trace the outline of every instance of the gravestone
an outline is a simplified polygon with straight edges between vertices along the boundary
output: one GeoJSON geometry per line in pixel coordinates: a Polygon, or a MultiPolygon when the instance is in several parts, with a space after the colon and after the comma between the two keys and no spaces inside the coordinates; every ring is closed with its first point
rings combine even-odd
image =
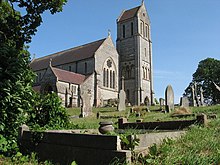
{"type": "Polygon", "coordinates": [[[204,88],[200,87],[200,105],[203,106],[204,106],[204,102],[203,89],[204,88]]]}
{"type": "Polygon", "coordinates": [[[122,88],[119,93],[119,97],[118,108],[117,107],[118,111],[122,111],[126,109],[126,105],[125,102],[126,98],[126,94],[124,90],[124,77],[122,77],[121,80],[122,84],[122,88]]]}
{"type": "Polygon", "coordinates": [[[189,101],[188,97],[184,96],[182,98],[181,96],[180,102],[180,106],[186,108],[190,107],[189,106],[189,101]]]}
{"type": "Polygon", "coordinates": [[[174,94],[173,89],[171,85],[168,85],[165,92],[165,110],[168,112],[172,112],[170,111],[174,110],[174,94]]]}
{"type": "Polygon", "coordinates": [[[165,100],[163,98],[159,98],[160,109],[162,109],[165,104],[164,105],[165,100]]]}
{"type": "Polygon", "coordinates": [[[200,100],[197,93],[197,84],[198,83],[194,82],[194,90],[195,88],[194,92],[195,94],[196,106],[198,106],[199,108],[200,104],[200,100]]]}
{"type": "Polygon", "coordinates": [[[92,114],[92,107],[91,100],[92,96],[91,95],[91,91],[89,90],[87,91],[82,93],[81,97],[82,101],[82,104],[80,117],[86,117],[92,114]]]}
{"type": "Polygon", "coordinates": [[[194,85],[192,85],[191,88],[192,96],[191,94],[192,98],[192,106],[195,107],[196,106],[195,93],[194,85]]]}

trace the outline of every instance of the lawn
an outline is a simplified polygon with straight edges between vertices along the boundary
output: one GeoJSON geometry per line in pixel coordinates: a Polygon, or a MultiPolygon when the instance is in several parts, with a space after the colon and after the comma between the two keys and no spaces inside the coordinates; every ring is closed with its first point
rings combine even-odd
{"type": "MultiPolygon", "coordinates": [[[[178,118],[173,118],[171,117],[171,113],[162,113],[158,111],[160,107],[158,106],[151,106],[150,108],[149,106],[150,112],[146,112],[146,107],[140,107],[140,116],[136,118],[136,113],[130,113],[130,108],[132,107],[127,107],[125,111],[118,112],[116,107],[95,108],[94,107],[92,111],[94,113],[90,116],[85,118],[79,118],[80,112],[80,108],[71,108],[67,109],[68,114],[71,116],[71,121],[75,126],[75,128],[82,129],[97,129],[99,126],[99,122],[104,121],[112,121],[113,123],[117,123],[119,117],[123,117],[128,118],[129,123],[130,122],[134,122],[138,119],[143,119],[144,122],[159,121],[179,120],[183,120],[178,118]],[[100,119],[97,119],[97,113],[104,117],[100,119]]],[[[185,119],[192,119],[192,117],[188,117],[185,119]]],[[[113,126],[117,128],[117,124],[113,126]]]]}

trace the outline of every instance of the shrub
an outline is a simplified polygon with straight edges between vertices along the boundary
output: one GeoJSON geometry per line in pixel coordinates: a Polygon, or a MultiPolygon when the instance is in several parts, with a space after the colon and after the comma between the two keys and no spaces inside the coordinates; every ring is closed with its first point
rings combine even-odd
{"type": "Polygon", "coordinates": [[[68,127],[69,123],[69,119],[65,108],[62,105],[62,103],[59,97],[55,93],[51,93],[53,94],[43,95],[36,94],[36,101],[35,105],[32,110],[28,112],[29,119],[27,123],[27,125],[31,126],[32,127],[36,127],[55,128],[63,128],[68,127]]]}

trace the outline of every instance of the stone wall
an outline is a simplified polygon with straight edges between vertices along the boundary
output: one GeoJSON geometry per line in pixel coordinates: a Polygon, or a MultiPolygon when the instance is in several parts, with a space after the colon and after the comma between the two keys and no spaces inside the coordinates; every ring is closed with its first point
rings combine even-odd
{"type": "Polygon", "coordinates": [[[42,137],[37,139],[33,137],[33,133],[29,131],[21,130],[19,138],[20,149],[24,154],[32,152],[36,152],[41,160],[49,160],[53,162],[53,163],[57,163],[63,165],[70,165],[74,160],[78,164],[100,165],[104,165],[109,164],[115,160],[120,159],[118,160],[124,161],[131,162],[131,151],[121,150],[120,141],[118,136],[97,135],[87,134],[79,134],[56,132],[50,132],[38,133],[38,137],[42,137]]]}
{"type": "Polygon", "coordinates": [[[128,122],[127,119],[123,118],[120,118],[118,121],[118,128],[121,129],[139,129],[156,130],[179,130],[190,126],[194,124],[208,125],[207,124],[207,117],[205,114],[201,114],[196,116],[196,119],[192,120],[183,120],[169,121],[151,122],[128,122]]]}
{"type": "Polygon", "coordinates": [[[97,51],[95,55],[95,70],[97,74],[97,96],[97,100],[98,104],[104,101],[105,100],[118,98],[118,58],[118,54],[112,41],[111,37],[109,36],[104,42],[100,48],[97,51]],[[116,68],[115,69],[115,88],[104,87],[103,84],[103,72],[104,66],[108,59],[110,59],[112,62],[112,67],[116,68]]]}

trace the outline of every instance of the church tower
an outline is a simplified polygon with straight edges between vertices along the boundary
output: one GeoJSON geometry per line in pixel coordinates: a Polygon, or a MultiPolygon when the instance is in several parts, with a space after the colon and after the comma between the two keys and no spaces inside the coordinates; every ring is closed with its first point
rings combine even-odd
{"type": "Polygon", "coordinates": [[[140,6],[127,10],[123,11],[117,20],[117,39],[116,43],[117,45],[117,50],[119,54],[119,76],[124,77],[125,89],[126,94],[128,102],[129,102],[133,105],[139,105],[143,103],[146,104],[153,104],[154,101],[153,96],[153,78],[152,55],[151,28],[150,20],[143,1],[140,6]]]}

